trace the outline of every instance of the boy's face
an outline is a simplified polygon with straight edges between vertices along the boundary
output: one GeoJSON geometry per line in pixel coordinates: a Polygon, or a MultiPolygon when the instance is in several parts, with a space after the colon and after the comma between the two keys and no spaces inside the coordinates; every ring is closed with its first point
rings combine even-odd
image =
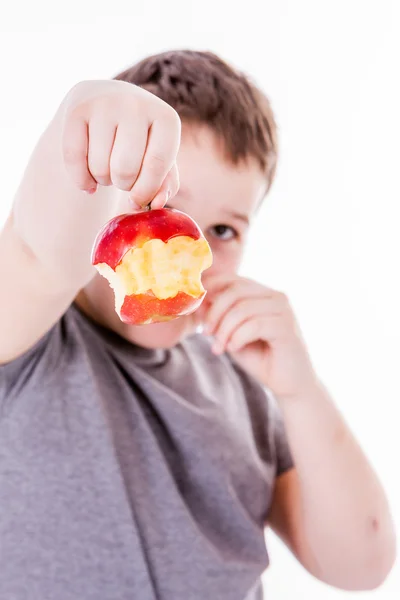
{"type": "MultiPolygon", "coordinates": [[[[250,223],[265,192],[266,183],[264,176],[255,160],[239,166],[235,166],[225,159],[215,135],[206,127],[191,126],[183,125],[182,139],[178,157],[178,166],[180,178],[180,191],[167,205],[187,213],[197,222],[209,242],[213,255],[213,266],[203,273],[202,280],[206,290],[208,278],[216,274],[233,274],[237,272],[242,255],[250,223]]],[[[130,341],[145,347],[170,347],[176,344],[183,336],[193,332],[197,325],[202,325],[199,317],[203,311],[164,323],[142,326],[130,326],[122,323],[114,311],[114,295],[105,279],[97,274],[92,281],[78,297],[77,302],[91,316],[130,341]]]]}

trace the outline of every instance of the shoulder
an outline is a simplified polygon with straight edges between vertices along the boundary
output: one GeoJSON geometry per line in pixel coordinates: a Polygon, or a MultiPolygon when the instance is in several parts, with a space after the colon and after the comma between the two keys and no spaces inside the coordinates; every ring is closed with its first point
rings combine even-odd
{"type": "Polygon", "coordinates": [[[17,358],[0,366],[0,398],[15,396],[30,383],[44,384],[54,377],[62,364],[62,359],[71,349],[74,344],[76,325],[73,311],[70,307],[54,326],[28,350],[17,358]]]}

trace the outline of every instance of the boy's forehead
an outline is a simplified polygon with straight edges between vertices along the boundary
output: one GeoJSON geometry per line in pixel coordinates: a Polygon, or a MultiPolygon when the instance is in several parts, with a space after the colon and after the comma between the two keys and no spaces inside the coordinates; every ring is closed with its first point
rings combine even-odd
{"type": "Polygon", "coordinates": [[[256,161],[251,159],[247,162],[235,165],[224,156],[223,148],[216,135],[207,127],[192,127],[183,129],[180,150],[178,156],[178,166],[181,185],[179,196],[184,197],[185,202],[206,201],[208,206],[211,201],[216,208],[224,208],[228,206],[237,211],[240,206],[241,212],[249,215],[255,210],[264,195],[266,186],[266,179],[256,161]]]}

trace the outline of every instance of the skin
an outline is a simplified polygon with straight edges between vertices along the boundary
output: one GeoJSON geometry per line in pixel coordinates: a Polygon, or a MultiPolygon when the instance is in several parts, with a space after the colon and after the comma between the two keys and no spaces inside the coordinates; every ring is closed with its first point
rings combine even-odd
{"type": "Polygon", "coordinates": [[[136,344],[153,347],[172,347],[202,323],[213,337],[215,354],[230,350],[238,362],[274,393],[282,410],[295,467],[277,478],[268,522],[307,570],[321,580],[344,589],[371,589],[383,583],[395,560],[394,529],[385,494],[377,477],[315,371],[288,298],[284,294],[236,275],[251,223],[264,194],[265,182],[254,160],[234,167],[225,157],[217,138],[206,128],[184,126],[181,140],[181,123],[175,112],[159,99],[127,83],[98,81],[80,83],[69,92],[34,150],[15,198],[12,211],[0,237],[0,279],[8,282],[6,292],[0,296],[0,363],[10,361],[26,351],[57,321],[74,298],[86,314],[136,344]],[[94,237],[105,221],[115,215],[150,203],[155,208],[167,203],[186,212],[197,221],[211,244],[215,262],[202,278],[208,294],[197,314],[167,323],[133,328],[120,322],[113,308],[113,296],[106,280],[94,274],[89,258],[94,237]]]}
{"type": "MultiPolygon", "coordinates": [[[[190,128],[183,126],[181,145],[177,160],[180,177],[180,190],[166,205],[182,210],[191,216],[201,228],[209,243],[213,254],[213,266],[204,273],[202,279],[204,287],[209,291],[208,282],[212,277],[226,273],[234,275],[237,271],[241,260],[250,222],[254,217],[265,191],[265,179],[255,161],[249,161],[248,165],[235,166],[220,158],[221,150],[212,133],[205,128],[190,128]],[[219,235],[218,225],[225,226],[219,235]],[[231,216],[230,212],[237,212],[239,216],[231,216]]],[[[172,347],[201,324],[202,311],[169,322],[137,327],[123,324],[115,313],[113,294],[105,278],[96,275],[77,297],[77,304],[93,318],[110,328],[129,341],[147,347],[172,347]]],[[[128,195],[119,194],[120,211],[130,211],[128,195]]]]}
{"type": "Polygon", "coordinates": [[[307,570],[322,581],[346,589],[369,589],[381,584],[394,561],[394,542],[393,529],[384,493],[374,472],[315,372],[290,303],[284,294],[237,275],[249,230],[265,191],[265,180],[254,159],[238,166],[227,161],[215,136],[206,128],[184,127],[177,163],[182,186],[168,205],[184,211],[194,218],[205,234],[213,252],[213,266],[203,274],[203,282],[208,294],[200,309],[193,314],[171,322],[140,327],[125,325],[117,317],[113,307],[113,294],[104,278],[97,276],[78,294],[77,302],[86,313],[131,342],[146,347],[172,347],[201,324],[214,339],[213,352],[231,351],[237,361],[275,394],[283,411],[288,436],[296,467],[278,478],[268,523],[284,541],[307,570]]]}

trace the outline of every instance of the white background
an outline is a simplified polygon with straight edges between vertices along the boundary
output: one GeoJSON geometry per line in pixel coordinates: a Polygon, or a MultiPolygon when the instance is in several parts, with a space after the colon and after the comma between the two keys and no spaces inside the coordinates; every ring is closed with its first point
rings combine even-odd
{"type": "MultiPolygon", "coordinates": [[[[282,152],[278,180],[258,219],[243,267],[244,273],[288,293],[298,316],[316,366],[379,473],[387,490],[398,528],[400,524],[400,442],[399,419],[400,377],[400,276],[398,264],[400,253],[399,166],[400,148],[400,9],[397,0],[338,0],[329,3],[318,0],[249,0],[234,8],[232,1],[93,1],[43,2],[3,3],[0,12],[0,148],[1,182],[0,223],[4,220],[32,147],[68,89],[80,79],[108,78],[146,54],[173,47],[211,49],[251,73],[270,96],[279,122],[282,152]]],[[[268,534],[272,564],[265,577],[268,598],[329,600],[349,595],[314,581],[298,566],[278,540],[268,534]]],[[[382,588],[370,594],[357,594],[358,599],[400,599],[400,570],[399,563],[382,588]]],[[[57,181],[54,181],[54,198],[57,202],[57,181]]]]}

